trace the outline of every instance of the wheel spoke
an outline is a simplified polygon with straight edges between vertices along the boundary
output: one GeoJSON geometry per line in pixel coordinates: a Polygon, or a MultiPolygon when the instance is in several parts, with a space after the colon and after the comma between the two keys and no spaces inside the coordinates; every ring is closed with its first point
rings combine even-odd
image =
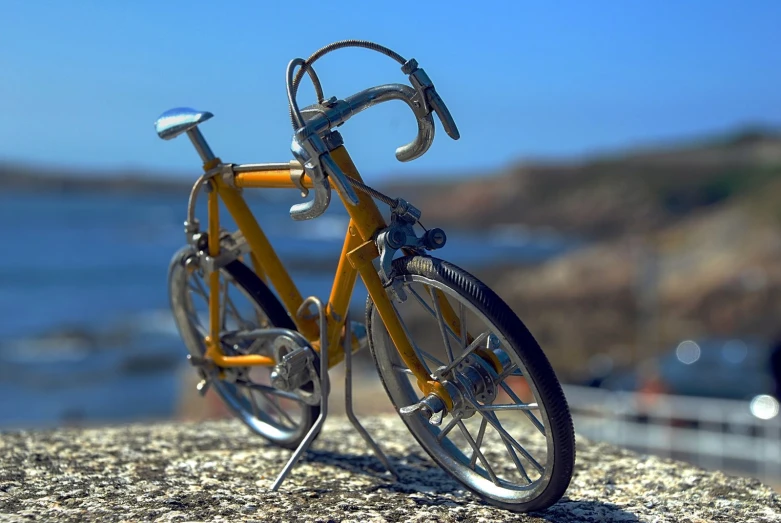
{"type": "Polygon", "coordinates": [[[301,399],[293,393],[282,391],[266,385],[243,380],[238,380],[234,383],[239,386],[259,391],[268,394],[272,394],[275,396],[295,401],[301,403],[301,399]]]}
{"type": "MultiPolygon", "coordinates": [[[[205,358],[205,339],[210,333],[210,312],[214,306],[216,326],[219,332],[219,347],[226,356],[269,353],[270,341],[250,336],[242,340],[235,339],[235,335],[249,332],[258,328],[287,327],[289,322],[284,321],[277,325],[268,317],[283,317],[274,313],[285,311],[284,307],[272,292],[265,291],[262,279],[248,267],[223,267],[218,271],[219,285],[212,288],[209,277],[200,270],[193,271],[182,263],[172,265],[168,283],[174,320],[185,345],[196,364],[193,370],[208,379],[214,379],[222,400],[255,432],[278,444],[288,445],[302,439],[301,431],[309,428],[314,422],[312,407],[294,393],[278,390],[270,386],[267,378],[251,382],[250,367],[227,369],[224,382],[219,380],[200,365],[200,360],[205,358]]],[[[180,262],[193,254],[193,248],[185,247],[177,255],[180,262]]]]}
{"type": "Polygon", "coordinates": [[[520,461],[516,453],[510,444],[502,437],[502,441],[518,471],[521,476],[530,484],[532,483],[525,468],[520,461]]]}
{"type": "Polygon", "coordinates": [[[249,388],[241,388],[243,393],[250,401],[254,417],[257,419],[260,419],[260,414],[259,409],[256,402],[254,394],[254,390],[249,388]]]}
{"type": "MultiPolygon", "coordinates": [[[[534,384],[557,380],[547,365],[527,366],[544,357],[535,343],[524,344],[513,311],[488,291],[481,298],[482,284],[472,284],[466,273],[434,259],[422,259],[399,268],[393,283],[402,285],[408,299],[392,303],[393,310],[400,318],[399,333],[406,335],[415,354],[436,381],[458,388],[459,394],[449,388],[455,404],[436,428],[421,418],[405,420],[410,431],[437,463],[472,490],[499,504],[519,507],[536,503],[549,504],[545,498],[570,475],[570,450],[573,443],[569,434],[554,433],[547,420],[550,415],[562,416],[561,405],[555,404],[558,392],[541,396],[534,384]],[[476,418],[470,421],[457,413],[463,411],[476,418]],[[537,430],[525,426],[532,423],[537,430]]],[[[384,332],[382,336],[376,336],[372,348],[381,378],[394,406],[402,407],[420,402],[421,391],[416,387],[410,365],[402,362],[388,334],[384,332]]]]}
{"type": "Polygon", "coordinates": [[[195,292],[204,298],[208,303],[208,293],[206,289],[200,279],[196,277],[188,279],[188,286],[191,290],[195,292]],[[196,285],[192,285],[192,282],[195,282],[196,285]]]}
{"type": "MultiPolygon", "coordinates": [[[[523,410],[524,413],[529,419],[536,428],[544,435],[546,435],[545,429],[542,423],[538,420],[534,414],[527,410],[523,410]]],[[[521,405],[525,403],[516,395],[512,389],[503,382],[499,383],[502,388],[515,403],[521,405]]]]}
{"type": "Polygon", "coordinates": [[[437,436],[437,439],[440,443],[444,438],[456,425],[460,420],[460,418],[454,417],[451,416],[450,422],[441,430],[437,436]]]}
{"type": "MultiPolygon", "coordinates": [[[[494,413],[490,412],[478,411],[499,434],[502,438],[504,440],[517,450],[541,473],[545,470],[529,453],[524,447],[508,434],[496,417],[494,413]]],[[[471,398],[465,397],[465,399],[477,409],[480,407],[471,398]]]]}
{"type": "MultiPolygon", "coordinates": [[[[427,312],[432,316],[436,318],[437,317],[436,313],[415,290],[408,286],[407,288],[416,299],[427,312]]],[[[459,343],[461,343],[461,340],[457,334],[453,332],[449,326],[446,326],[447,332],[459,343]]]]}
{"type": "Polygon", "coordinates": [[[289,423],[289,427],[294,428],[296,424],[286,411],[277,403],[276,399],[270,394],[272,393],[263,392],[264,397],[276,412],[285,420],[289,423]]]}
{"type": "Polygon", "coordinates": [[[532,403],[528,404],[511,404],[489,405],[481,406],[477,409],[482,412],[485,411],[509,411],[513,410],[524,411],[530,410],[539,409],[539,405],[536,403],[532,403]]]}
{"type": "Polygon", "coordinates": [[[439,359],[421,350],[414,341],[404,321],[396,308],[395,304],[391,303],[392,306],[396,314],[404,332],[418,356],[421,363],[423,363],[429,373],[431,372],[430,369],[426,364],[423,356],[428,357],[433,363],[439,367],[445,365],[439,359]]]}
{"type": "Polygon", "coordinates": [[[517,369],[519,373],[520,371],[515,363],[508,367],[502,371],[502,373],[497,376],[496,381],[499,382],[503,381],[506,378],[510,376],[522,376],[522,374],[514,374],[517,369]]]}
{"type": "MultiPolygon", "coordinates": [[[[487,425],[487,421],[484,417],[481,421],[480,427],[478,432],[478,436],[476,442],[478,449],[482,444],[482,443],[487,425]]],[[[473,471],[475,468],[477,457],[477,453],[473,451],[472,456],[470,460],[469,466],[473,471]]]]}
{"type": "Polygon", "coordinates": [[[459,357],[454,360],[443,369],[441,370],[437,370],[436,375],[438,376],[442,376],[448,373],[460,363],[472,352],[479,347],[483,340],[489,335],[488,332],[483,333],[474,340],[459,357]]]}
{"type": "Polygon", "coordinates": [[[458,424],[459,428],[476,455],[483,465],[493,483],[499,486],[500,484],[496,475],[483,454],[480,450],[464,425],[459,419],[458,424]]]}
{"type": "Polygon", "coordinates": [[[206,330],[203,326],[201,320],[194,311],[189,311],[189,310],[185,312],[191,324],[204,336],[208,335],[207,334],[206,330]]]}
{"type": "Polygon", "coordinates": [[[229,306],[240,328],[250,330],[255,326],[250,322],[245,320],[238,311],[238,309],[230,298],[226,296],[226,308],[229,306]]]}

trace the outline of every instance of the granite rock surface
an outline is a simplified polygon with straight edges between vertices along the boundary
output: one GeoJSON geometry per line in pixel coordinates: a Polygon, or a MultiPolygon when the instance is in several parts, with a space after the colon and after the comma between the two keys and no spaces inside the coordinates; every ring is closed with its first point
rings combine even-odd
{"type": "Polygon", "coordinates": [[[175,522],[215,521],[346,522],[492,522],[496,521],[627,522],[781,522],[781,498],[769,487],[755,480],[705,471],[685,464],[641,455],[579,438],[576,472],[565,498],[546,511],[532,514],[517,514],[485,504],[432,464],[395,415],[367,418],[364,425],[382,444],[401,473],[401,479],[394,483],[343,417],[330,418],[314,446],[299,463],[277,493],[268,489],[291,452],[270,446],[236,420],[189,423],[142,424],[114,427],[0,433],[0,521],[144,521],[175,522]]]}

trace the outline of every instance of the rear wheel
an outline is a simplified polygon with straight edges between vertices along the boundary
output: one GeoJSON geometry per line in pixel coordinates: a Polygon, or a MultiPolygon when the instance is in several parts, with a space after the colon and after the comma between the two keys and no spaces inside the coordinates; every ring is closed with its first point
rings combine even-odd
{"type": "MultiPolygon", "coordinates": [[[[226,404],[250,429],[275,444],[290,449],[296,448],[303,439],[320,413],[320,407],[305,404],[296,395],[272,388],[270,378],[271,368],[262,367],[225,368],[221,379],[214,375],[209,376],[201,369],[197,369],[209,382],[226,404]]],[[[249,331],[259,328],[281,328],[295,330],[295,325],[284,308],[270,290],[250,268],[237,260],[229,263],[220,270],[220,312],[223,332],[249,331]]],[[[194,357],[203,357],[205,350],[204,338],[208,332],[208,312],[209,288],[202,269],[193,263],[195,251],[188,247],[181,250],[174,256],[169,269],[169,285],[170,303],[176,324],[188,351],[194,357]]],[[[249,354],[273,355],[270,344],[259,340],[248,340],[236,345],[222,344],[223,353],[230,355],[249,354]]]]}
{"type": "MultiPolygon", "coordinates": [[[[533,337],[513,311],[491,290],[467,272],[447,262],[426,256],[408,256],[393,261],[394,282],[405,298],[393,302],[408,337],[430,374],[447,366],[467,353],[462,362],[443,374],[443,378],[457,385],[461,397],[454,409],[445,416],[440,427],[432,425],[420,413],[401,417],[416,439],[437,464],[465,486],[489,502],[510,510],[524,512],[543,509],[558,501],[567,489],[573,472],[575,453],[574,431],[567,403],[559,383],[547,359],[533,337]],[[454,332],[443,318],[444,302],[431,298],[434,288],[443,296],[460,320],[461,332],[454,332]],[[504,363],[499,367],[496,358],[504,363]]],[[[384,386],[396,410],[420,402],[423,397],[411,372],[402,361],[370,299],[367,303],[367,326],[370,348],[384,386]]]]}

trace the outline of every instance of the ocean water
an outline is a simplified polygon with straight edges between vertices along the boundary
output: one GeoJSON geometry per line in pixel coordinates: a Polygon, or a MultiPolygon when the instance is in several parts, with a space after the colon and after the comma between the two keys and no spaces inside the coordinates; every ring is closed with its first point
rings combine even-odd
{"type": "MultiPolygon", "coordinates": [[[[173,253],[185,243],[182,226],[186,210],[186,195],[33,194],[8,192],[0,194],[0,223],[7,225],[0,257],[0,428],[46,426],[68,423],[118,422],[173,416],[185,352],[168,311],[167,270],[173,253]]],[[[297,261],[291,274],[303,295],[316,295],[327,300],[333,277],[322,267],[335,267],[348,221],[346,212],[336,204],[323,216],[311,222],[293,222],[288,214],[291,199],[271,202],[251,201],[252,208],[282,261],[297,261]]],[[[448,230],[448,245],[436,254],[469,270],[492,261],[534,263],[555,256],[575,247],[577,243],[561,237],[499,232],[479,236],[448,230]]],[[[367,294],[360,281],[354,295],[354,303],[361,304],[367,294]]]]}

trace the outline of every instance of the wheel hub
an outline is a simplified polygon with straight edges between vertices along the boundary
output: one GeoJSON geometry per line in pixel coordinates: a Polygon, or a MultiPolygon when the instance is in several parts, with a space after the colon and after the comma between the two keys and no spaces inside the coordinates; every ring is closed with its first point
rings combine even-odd
{"type": "Polygon", "coordinates": [[[474,415],[476,411],[473,402],[488,404],[492,403],[497,395],[497,386],[489,369],[491,364],[476,355],[470,353],[451,373],[452,377],[451,381],[459,391],[453,398],[453,405],[452,416],[463,419],[467,419],[474,415]],[[466,400],[466,397],[471,398],[471,402],[466,400]]]}

